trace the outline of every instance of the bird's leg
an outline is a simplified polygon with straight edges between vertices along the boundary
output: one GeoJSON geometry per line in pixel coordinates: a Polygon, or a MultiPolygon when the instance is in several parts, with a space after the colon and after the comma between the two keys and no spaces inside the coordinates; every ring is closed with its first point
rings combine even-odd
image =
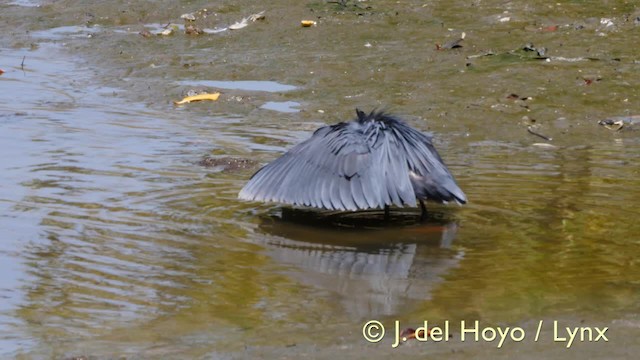
{"type": "Polygon", "coordinates": [[[389,205],[385,205],[384,208],[384,219],[385,221],[389,221],[390,217],[390,214],[389,205]]]}
{"type": "Polygon", "coordinates": [[[420,219],[423,221],[427,219],[428,215],[428,212],[423,200],[421,199],[419,200],[421,209],[421,215],[420,219]]]}

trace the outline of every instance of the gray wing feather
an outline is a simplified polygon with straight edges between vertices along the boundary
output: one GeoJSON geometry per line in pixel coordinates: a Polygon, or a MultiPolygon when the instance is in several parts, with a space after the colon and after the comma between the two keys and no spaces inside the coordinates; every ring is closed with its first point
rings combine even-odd
{"type": "Polygon", "coordinates": [[[341,181],[338,183],[339,189],[340,197],[344,206],[348,210],[353,211],[357,210],[357,207],[352,196],[350,186],[350,182],[354,180],[352,179],[349,181],[341,181]]]}
{"type": "Polygon", "coordinates": [[[366,200],[363,192],[363,188],[361,179],[362,178],[358,175],[351,177],[350,186],[351,194],[353,198],[357,208],[361,209],[365,209],[369,207],[369,206],[366,200]]]}
{"type": "Polygon", "coordinates": [[[281,157],[263,167],[255,174],[239,194],[240,199],[281,202],[299,205],[307,205],[338,210],[378,207],[384,205],[373,199],[367,199],[372,197],[370,189],[365,189],[362,182],[353,186],[350,181],[355,177],[361,178],[370,176],[369,170],[372,166],[370,149],[361,133],[352,129],[346,122],[337,126],[328,126],[317,130],[311,138],[295,146],[281,157]],[[360,187],[356,191],[358,200],[354,200],[351,186],[360,187]]]}
{"type": "Polygon", "coordinates": [[[324,174],[318,174],[319,181],[321,192],[320,196],[317,192],[314,192],[315,188],[311,188],[308,190],[312,193],[311,196],[316,198],[313,200],[317,203],[319,208],[337,209],[333,204],[331,200],[332,194],[332,188],[331,190],[332,181],[329,181],[329,179],[326,179],[324,174]]]}
{"type": "Polygon", "coordinates": [[[388,167],[389,174],[384,177],[387,183],[386,185],[391,197],[393,204],[400,206],[407,205],[416,206],[415,196],[408,173],[406,154],[402,149],[403,145],[403,139],[397,136],[395,129],[391,128],[390,136],[387,136],[386,146],[387,146],[386,152],[387,156],[386,163],[388,167]]]}
{"type": "Polygon", "coordinates": [[[411,182],[416,196],[420,199],[430,199],[438,201],[456,201],[462,203],[466,203],[466,196],[457,184],[433,145],[430,137],[403,124],[397,128],[397,136],[401,136],[406,140],[402,142],[404,153],[407,154],[407,163],[411,173],[411,182]]]}
{"type": "Polygon", "coordinates": [[[399,121],[348,122],[320,128],[307,140],[295,146],[282,156],[259,170],[239,193],[239,198],[247,200],[270,201],[337,210],[353,210],[371,208],[381,208],[387,205],[416,206],[416,197],[422,199],[449,200],[453,199],[465,203],[466,198],[455,182],[433,146],[429,137],[399,121]]]}
{"type": "Polygon", "coordinates": [[[330,185],[329,186],[330,190],[329,199],[332,205],[332,208],[338,210],[345,210],[345,208],[340,198],[339,187],[339,183],[343,180],[335,181],[335,179],[331,179],[329,180],[328,180],[330,185]]]}

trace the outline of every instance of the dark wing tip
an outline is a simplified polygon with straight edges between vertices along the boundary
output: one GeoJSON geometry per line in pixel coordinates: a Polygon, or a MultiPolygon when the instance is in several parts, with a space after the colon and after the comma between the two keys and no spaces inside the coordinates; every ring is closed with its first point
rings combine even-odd
{"type": "Polygon", "coordinates": [[[455,199],[458,203],[462,205],[467,203],[468,201],[468,200],[465,193],[459,188],[454,192],[452,194],[455,199]]]}

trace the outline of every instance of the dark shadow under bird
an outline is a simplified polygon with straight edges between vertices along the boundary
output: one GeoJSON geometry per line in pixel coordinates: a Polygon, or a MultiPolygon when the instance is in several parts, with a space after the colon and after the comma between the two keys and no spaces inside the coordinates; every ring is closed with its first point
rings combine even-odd
{"type": "Polygon", "coordinates": [[[423,201],[466,203],[467,199],[432,144],[431,137],[409,126],[398,118],[383,112],[372,111],[368,114],[356,109],[357,119],[319,128],[310,138],[295,146],[279,158],[259,169],[239,193],[239,199],[268,202],[274,202],[332,210],[353,211],[378,208],[387,211],[390,205],[416,207],[419,200],[424,215],[426,211],[423,201]]]}

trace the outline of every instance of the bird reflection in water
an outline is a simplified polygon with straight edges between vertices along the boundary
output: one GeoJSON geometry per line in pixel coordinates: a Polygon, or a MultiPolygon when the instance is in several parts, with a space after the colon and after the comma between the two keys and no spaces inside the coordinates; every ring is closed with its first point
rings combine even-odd
{"type": "Polygon", "coordinates": [[[453,250],[451,246],[458,230],[458,223],[446,219],[447,215],[431,212],[428,223],[412,212],[396,212],[390,221],[382,221],[384,215],[382,210],[352,213],[331,213],[297,209],[283,208],[280,213],[262,216],[256,240],[266,246],[268,255],[280,263],[292,266],[287,274],[304,285],[326,290],[335,294],[348,315],[357,320],[371,316],[396,314],[410,302],[429,300],[432,292],[443,280],[444,275],[458,265],[464,255],[463,250],[453,250]]]}

